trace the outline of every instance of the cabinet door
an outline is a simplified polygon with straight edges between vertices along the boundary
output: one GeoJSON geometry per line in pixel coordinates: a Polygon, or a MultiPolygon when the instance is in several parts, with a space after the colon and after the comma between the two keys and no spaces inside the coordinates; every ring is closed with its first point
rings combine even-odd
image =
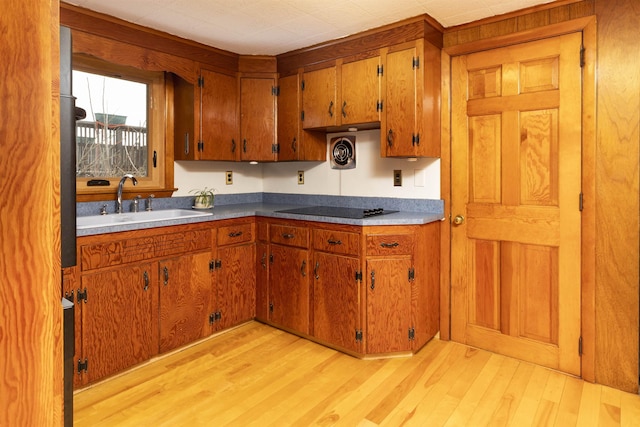
{"type": "Polygon", "coordinates": [[[158,313],[157,263],[141,263],[139,265],[107,270],[82,276],[81,285],[87,292],[87,299],[82,308],[83,340],[84,357],[88,360],[87,378],[90,383],[144,361],[158,353],[158,313]]]}
{"type": "Polygon", "coordinates": [[[224,329],[255,318],[256,295],[255,259],[255,243],[218,248],[218,258],[221,262],[221,267],[217,271],[218,308],[221,318],[217,326],[217,330],[224,329]]]}
{"type": "Polygon", "coordinates": [[[412,285],[408,276],[412,263],[410,258],[367,259],[366,277],[367,307],[367,320],[366,339],[367,353],[384,353],[404,351],[409,351],[412,347],[409,338],[409,330],[411,326],[411,303],[412,285]]]}
{"type": "Polygon", "coordinates": [[[269,273],[269,247],[267,243],[261,242],[256,243],[256,318],[259,320],[266,321],[268,320],[269,306],[268,287],[269,273]]]}
{"type": "Polygon", "coordinates": [[[241,153],[240,159],[244,161],[272,161],[276,159],[276,154],[274,150],[275,138],[275,129],[276,98],[274,93],[275,79],[271,77],[267,78],[240,77],[240,113],[241,153]]]}
{"type": "Polygon", "coordinates": [[[196,99],[196,93],[194,84],[186,81],[175,74],[170,74],[173,86],[174,100],[174,156],[175,160],[194,160],[199,155],[198,151],[199,129],[196,125],[197,117],[195,113],[200,103],[196,99]]]}
{"type": "Polygon", "coordinates": [[[340,114],[341,124],[355,124],[375,122],[380,120],[378,109],[377,107],[380,94],[380,76],[378,72],[380,61],[380,56],[352,62],[343,63],[341,67],[341,84],[342,102],[340,106],[340,114]]]}
{"type": "Polygon", "coordinates": [[[300,80],[298,74],[279,78],[279,91],[277,103],[278,119],[277,140],[279,147],[278,160],[282,161],[295,160],[299,160],[300,154],[300,125],[301,119],[300,115],[299,94],[300,80]]]}
{"type": "Polygon", "coordinates": [[[211,257],[210,251],[163,260],[159,263],[160,299],[160,337],[159,348],[162,353],[194,341],[206,335],[209,330],[208,319],[212,286],[212,281],[209,264],[211,257]]]}
{"type": "Polygon", "coordinates": [[[304,78],[302,99],[304,119],[303,122],[303,128],[308,129],[318,128],[337,125],[338,121],[339,108],[336,104],[337,100],[336,66],[304,73],[304,78]]]}
{"type": "Polygon", "coordinates": [[[356,340],[356,330],[360,329],[359,321],[360,315],[360,282],[356,280],[356,274],[360,265],[360,259],[324,253],[315,253],[312,273],[313,293],[313,336],[322,341],[350,350],[361,352],[361,342],[356,340]]]}
{"type": "Polygon", "coordinates": [[[418,60],[418,50],[415,45],[400,50],[390,51],[386,54],[385,75],[386,86],[384,103],[385,119],[381,128],[381,153],[382,157],[407,156],[415,156],[415,139],[417,135],[417,122],[418,118],[417,105],[417,89],[418,65],[414,65],[414,60],[418,60]]]}
{"type": "Polygon", "coordinates": [[[201,116],[199,133],[201,142],[199,159],[204,160],[238,160],[239,151],[237,109],[238,104],[237,85],[237,77],[203,69],[201,69],[201,116]]]}
{"type": "Polygon", "coordinates": [[[308,250],[271,244],[271,249],[269,277],[269,283],[270,321],[285,328],[305,334],[309,333],[309,268],[308,250]]]}

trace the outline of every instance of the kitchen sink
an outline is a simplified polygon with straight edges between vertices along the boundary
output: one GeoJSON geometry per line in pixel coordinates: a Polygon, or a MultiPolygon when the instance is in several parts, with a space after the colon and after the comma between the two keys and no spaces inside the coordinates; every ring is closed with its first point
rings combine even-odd
{"type": "Polygon", "coordinates": [[[169,220],[183,219],[212,216],[212,212],[181,209],[167,209],[163,210],[147,211],[135,213],[111,214],[105,215],[83,216],[76,218],[76,229],[82,229],[115,226],[139,223],[153,222],[169,220]]]}

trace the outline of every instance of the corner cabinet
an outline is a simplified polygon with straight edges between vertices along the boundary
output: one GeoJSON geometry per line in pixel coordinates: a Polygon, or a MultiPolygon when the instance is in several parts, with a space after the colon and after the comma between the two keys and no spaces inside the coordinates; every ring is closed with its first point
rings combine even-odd
{"type": "Polygon", "coordinates": [[[240,107],[240,136],[241,140],[240,161],[275,161],[277,157],[277,147],[275,139],[276,125],[276,85],[275,76],[253,75],[242,75],[239,79],[240,107]]]}
{"type": "Polygon", "coordinates": [[[440,98],[441,72],[440,49],[420,39],[415,41],[382,49],[382,66],[384,71],[383,88],[383,112],[381,122],[381,157],[438,157],[440,153],[440,98]]]}
{"type": "Polygon", "coordinates": [[[286,221],[260,219],[259,224],[270,236],[261,240],[256,267],[261,296],[258,300],[257,319],[345,352],[358,356],[401,354],[417,351],[437,333],[439,318],[439,222],[422,225],[365,227],[290,220],[286,221]]]}

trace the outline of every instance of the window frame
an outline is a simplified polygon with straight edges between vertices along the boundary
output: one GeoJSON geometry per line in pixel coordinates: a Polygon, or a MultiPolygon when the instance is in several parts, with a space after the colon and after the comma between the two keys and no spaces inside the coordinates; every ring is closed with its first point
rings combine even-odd
{"type": "MultiPolygon", "coordinates": [[[[73,70],[81,71],[144,83],[148,85],[147,113],[147,154],[148,158],[147,177],[137,177],[138,186],[126,186],[123,192],[125,198],[131,198],[138,194],[144,197],[153,194],[157,196],[170,196],[173,191],[173,182],[169,183],[167,178],[172,178],[173,152],[167,144],[167,89],[164,72],[144,70],[129,66],[114,63],[82,53],[73,53],[73,70]],[[153,164],[154,152],[156,153],[156,165],[153,164]]],[[[101,200],[115,198],[120,177],[76,177],[76,201],[101,200]],[[87,182],[93,179],[104,179],[109,181],[110,186],[88,186],[87,182]]]]}

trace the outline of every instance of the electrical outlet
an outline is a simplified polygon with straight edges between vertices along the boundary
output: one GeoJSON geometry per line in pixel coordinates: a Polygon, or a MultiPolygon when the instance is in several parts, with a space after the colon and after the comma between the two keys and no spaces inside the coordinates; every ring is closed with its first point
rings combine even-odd
{"type": "Polygon", "coordinates": [[[298,171],[297,173],[298,181],[298,185],[300,185],[304,184],[304,171],[298,171]]]}
{"type": "Polygon", "coordinates": [[[231,171],[226,171],[226,185],[232,185],[233,183],[233,172],[231,171]]]}
{"type": "Polygon", "coordinates": [[[402,186],[402,171],[400,170],[394,170],[393,173],[393,185],[396,186],[402,186]]]}

